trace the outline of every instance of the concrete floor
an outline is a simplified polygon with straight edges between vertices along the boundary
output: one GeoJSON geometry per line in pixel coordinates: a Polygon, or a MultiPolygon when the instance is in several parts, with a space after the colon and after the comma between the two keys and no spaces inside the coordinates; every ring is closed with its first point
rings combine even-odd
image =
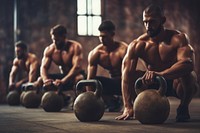
{"type": "Polygon", "coordinates": [[[190,106],[190,112],[191,118],[190,122],[184,123],[175,123],[176,112],[176,108],[180,101],[175,98],[169,98],[171,108],[169,117],[164,124],[154,125],[144,125],[140,124],[137,120],[119,121],[113,119],[121,113],[106,112],[102,118],[99,122],[93,122],[87,123],[79,122],[72,111],[68,109],[64,109],[60,112],[54,113],[50,113],[44,112],[43,108],[31,109],[27,109],[21,106],[16,106],[0,105],[0,133],[130,133],[172,133],[200,133],[200,99],[194,98],[190,106]]]}

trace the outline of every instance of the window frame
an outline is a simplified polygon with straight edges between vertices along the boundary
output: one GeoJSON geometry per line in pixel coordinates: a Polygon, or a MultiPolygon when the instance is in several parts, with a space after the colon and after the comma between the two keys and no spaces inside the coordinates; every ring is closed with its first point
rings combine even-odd
{"type": "MultiPolygon", "coordinates": [[[[85,37],[89,36],[93,36],[95,37],[99,35],[98,28],[98,27],[102,21],[103,19],[102,11],[103,7],[102,4],[103,6],[103,0],[100,0],[100,14],[98,15],[93,13],[92,8],[88,9],[89,7],[88,8],[88,3],[86,2],[90,1],[91,2],[96,0],[85,0],[86,4],[85,10],[86,12],[84,14],[78,13],[78,0],[77,0],[76,7],[77,5],[76,16],[76,26],[77,24],[76,28],[77,26],[76,32],[78,36],[85,36],[85,37]],[[86,30],[85,32],[84,30],[85,34],[80,34],[79,31],[79,20],[78,18],[81,17],[86,17],[86,22],[85,20],[86,24],[85,22],[86,26],[86,27],[85,31],[86,30]],[[99,16],[100,20],[98,26],[96,26],[96,35],[95,32],[94,27],[90,29],[87,27],[89,27],[88,25],[89,21],[88,23],[89,18],[94,19],[96,17],[98,18],[99,16]],[[90,13],[88,13],[88,10],[90,10],[90,13]]],[[[92,23],[92,20],[91,21],[92,23]]]]}

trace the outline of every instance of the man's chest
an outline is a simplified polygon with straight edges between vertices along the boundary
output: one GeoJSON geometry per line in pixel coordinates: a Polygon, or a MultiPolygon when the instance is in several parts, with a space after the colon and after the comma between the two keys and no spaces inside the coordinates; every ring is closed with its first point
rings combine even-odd
{"type": "Polygon", "coordinates": [[[29,71],[30,69],[29,70],[30,66],[30,62],[28,61],[21,61],[21,59],[18,63],[20,69],[24,71],[29,71]]]}
{"type": "Polygon", "coordinates": [[[99,60],[100,63],[99,64],[105,68],[109,69],[110,68],[115,68],[121,66],[122,59],[119,53],[117,52],[111,52],[109,53],[104,53],[100,55],[100,62],[99,60]]]}
{"type": "Polygon", "coordinates": [[[67,64],[72,62],[72,57],[73,57],[72,53],[64,51],[60,52],[54,52],[52,55],[52,61],[56,63],[58,65],[67,64]]]}
{"type": "Polygon", "coordinates": [[[158,44],[160,45],[151,44],[145,48],[144,54],[143,55],[146,60],[151,63],[157,63],[155,64],[164,63],[170,63],[174,62],[177,58],[177,48],[176,48],[173,46],[168,44],[162,43],[158,44]]]}

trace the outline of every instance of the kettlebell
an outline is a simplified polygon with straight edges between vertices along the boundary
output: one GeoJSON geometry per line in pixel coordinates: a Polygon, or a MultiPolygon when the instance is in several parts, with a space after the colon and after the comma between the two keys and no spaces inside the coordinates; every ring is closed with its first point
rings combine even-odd
{"type": "Polygon", "coordinates": [[[20,95],[18,91],[17,90],[13,90],[9,92],[6,97],[7,103],[12,106],[15,105],[19,105],[20,103],[20,95]]]}
{"type": "Polygon", "coordinates": [[[86,92],[84,92],[78,95],[74,102],[73,110],[74,110],[75,115],[79,121],[83,122],[87,122],[98,121],[102,118],[103,115],[105,110],[104,106],[104,102],[101,96],[102,90],[102,84],[99,82],[101,81],[90,79],[92,80],[82,80],[77,83],[76,88],[77,91],[83,89],[83,87],[87,86],[91,86],[95,88],[95,92],[90,91],[86,92]]]}
{"type": "MultiPolygon", "coordinates": [[[[155,88],[147,89],[139,93],[136,98],[133,106],[135,118],[141,123],[144,124],[162,124],[168,118],[170,110],[170,105],[168,100],[166,96],[165,97],[165,93],[167,89],[167,84],[164,78],[160,76],[156,76],[155,80],[159,83],[159,88],[157,91],[155,88]]],[[[135,83],[135,90],[138,92],[139,89],[144,89],[140,87],[142,84],[142,78],[139,78],[135,83]]]]}
{"type": "Polygon", "coordinates": [[[39,94],[39,93],[36,89],[35,87],[34,89],[33,83],[25,83],[27,84],[23,85],[23,90],[24,90],[21,94],[22,101],[22,105],[26,107],[27,108],[38,108],[40,104],[41,98],[41,94],[39,94]]]}
{"type": "Polygon", "coordinates": [[[20,94],[20,103],[23,107],[24,106],[23,99],[24,96],[26,92],[25,91],[21,91],[23,92],[20,94]]]}
{"type": "Polygon", "coordinates": [[[44,91],[46,91],[42,97],[41,101],[41,105],[44,110],[44,111],[49,112],[58,112],[62,109],[64,104],[64,100],[62,95],[58,93],[58,89],[55,85],[51,84],[49,88],[48,86],[47,89],[44,85],[44,91]]]}

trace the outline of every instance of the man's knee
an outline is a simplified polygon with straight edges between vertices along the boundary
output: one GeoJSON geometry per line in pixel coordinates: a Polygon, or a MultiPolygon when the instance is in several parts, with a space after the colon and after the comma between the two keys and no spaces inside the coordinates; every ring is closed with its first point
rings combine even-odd
{"type": "Polygon", "coordinates": [[[192,96],[196,93],[198,88],[199,88],[199,86],[197,82],[197,78],[195,72],[194,74],[193,72],[189,74],[174,80],[173,84],[173,88],[174,88],[179,98],[180,98],[186,95],[190,95],[192,96]]]}
{"type": "Polygon", "coordinates": [[[78,81],[85,79],[84,76],[85,75],[80,74],[78,75],[74,78],[75,85],[78,81]]]}

